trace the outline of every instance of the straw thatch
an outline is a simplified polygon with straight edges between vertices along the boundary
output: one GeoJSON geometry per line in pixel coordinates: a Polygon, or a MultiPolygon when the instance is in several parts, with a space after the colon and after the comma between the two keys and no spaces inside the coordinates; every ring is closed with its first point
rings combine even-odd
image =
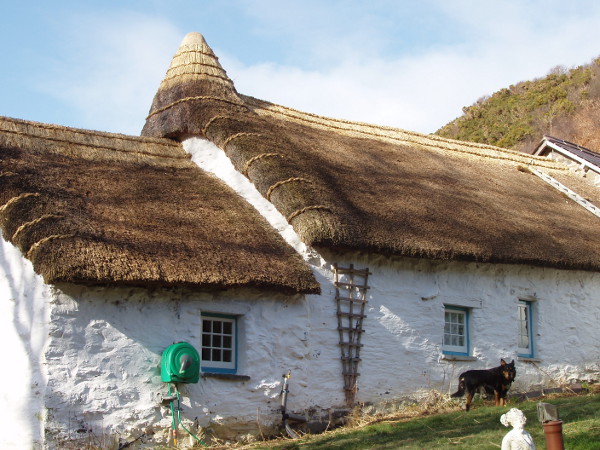
{"type": "Polygon", "coordinates": [[[69,282],[92,284],[183,286],[198,288],[258,287],[288,292],[318,292],[320,287],[302,260],[253,208],[219,180],[196,167],[179,144],[165,139],[143,138],[73,129],[0,117],[0,224],[4,238],[18,247],[48,283],[69,282]]]}
{"type": "Polygon", "coordinates": [[[206,137],[225,150],[233,162],[284,215],[307,244],[336,251],[355,250],[393,255],[439,259],[528,264],[571,269],[600,270],[599,219],[531,174],[527,167],[532,166],[582,189],[581,195],[598,198],[598,189],[583,184],[558,163],[537,157],[481,144],[467,143],[385,127],[325,118],[297,111],[238,94],[201,36],[196,33],[187,36],[154,100],[142,134],[182,140],[191,135],[206,137]],[[202,67],[219,68],[218,77],[202,67]],[[191,57],[199,50],[206,59],[191,57]]]}

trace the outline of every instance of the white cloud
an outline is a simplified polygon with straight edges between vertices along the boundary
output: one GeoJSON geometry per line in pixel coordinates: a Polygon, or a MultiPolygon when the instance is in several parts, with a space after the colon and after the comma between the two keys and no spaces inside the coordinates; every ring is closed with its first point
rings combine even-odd
{"type": "MultiPolygon", "coordinates": [[[[422,132],[432,132],[461,114],[462,107],[472,103],[482,96],[523,80],[544,76],[550,68],[559,64],[570,66],[589,62],[597,53],[596,42],[600,42],[600,28],[594,25],[600,21],[600,7],[590,7],[583,15],[578,8],[557,6],[553,11],[543,7],[546,3],[509,1],[477,3],[465,1],[445,3],[446,20],[461,28],[466,40],[429,47],[417,55],[399,54],[383,57],[369,47],[374,38],[360,46],[357,39],[348,40],[348,46],[332,37],[320,45],[337,49],[343,57],[336,60],[336,65],[319,68],[302,68],[273,64],[244,65],[231,55],[222,55],[221,61],[241,93],[317,114],[394,126],[422,132]]],[[[316,45],[315,40],[306,39],[307,45],[316,45]]],[[[356,29],[357,36],[363,31],[356,29]]]]}
{"type": "MultiPolygon", "coordinates": [[[[209,41],[239,92],[316,114],[393,126],[423,132],[432,132],[461,114],[461,109],[481,96],[520,81],[545,75],[552,66],[588,63],[597,54],[596,43],[600,41],[600,5],[582,0],[585,9],[553,2],[507,0],[502,2],[430,1],[401,3],[379,0],[371,11],[361,3],[335,3],[309,2],[305,9],[293,9],[268,2],[253,2],[247,5],[255,32],[278,41],[286,56],[276,61],[245,64],[234,54],[219,51],[219,40],[209,41]],[[411,41],[416,33],[428,42],[411,41]],[[380,15],[389,9],[389,17],[380,15]],[[427,32],[418,32],[421,24],[427,32]]],[[[135,134],[141,130],[155,92],[183,36],[182,32],[171,22],[141,14],[119,13],[64,18],[62,35],[71,39],[61,51],[64,59],[54,61],[40,83],[42,89],[76,111],[79,116],[78,126],[135,134]]]]}
{"type": "Polygon", "coordinates": [[[79,116],[76,123],[81,127],[139,135],[153,98],[182,37],[181,32],[169,22],[137,14],[119,14],[89,17],[70,17],[65,20],[63,35],[67,40],[62,52],[62,59],[52,61],[38,84],[39,89],[63,102],[66,106],[75,110],[79,116]]]}

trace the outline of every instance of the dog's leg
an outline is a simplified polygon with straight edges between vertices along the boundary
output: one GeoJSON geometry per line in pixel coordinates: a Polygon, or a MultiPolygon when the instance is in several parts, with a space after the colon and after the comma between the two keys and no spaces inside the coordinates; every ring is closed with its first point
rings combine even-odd
{"type": "Polygon", "coordinates": [[[497,391],[495,391],[495,406],[500,406],[502,401],[500,397],[500,393],[497,391]]]}
{"type": "Polygon", "coordinates": [[[471,392],[467,392],[466,397],[466,411],[469,411],[471,402],[473,397],[473,395],[471,392]]]}

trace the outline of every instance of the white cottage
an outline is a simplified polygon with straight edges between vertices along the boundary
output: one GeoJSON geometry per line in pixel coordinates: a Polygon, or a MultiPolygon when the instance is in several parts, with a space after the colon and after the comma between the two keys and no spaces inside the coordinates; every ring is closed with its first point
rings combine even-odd
{"type": "Polygon", "coordinates": [[[449,393],[462,369],[496,366],[501,358],[515,359],[518,373],[513,392],[599,379],[600,244],[596,238],[600,218],[544,181],[552,178],[598,205],[600,191],[561,163],[508,150],[383,127],[318,117],[239,94],[200,33],[185,37],[157,93],[141,137],[115,135],[7,119],[0,120],[0,189],[2,244],[3,331],[9,344],[12,371],[3,370],[2,397],[15,411],[0,438],[3,445],[59,447],[69,441],[163,445],[171,439],[172,411],[169,407],[169,384],[161,381],[161,353],[174,342],[185,341],[199,350],[202,373],[198,383],[180,384],[182,422],[190,431],[230,438],[262,432],[281,421],[279,401],[283,373],[292,372],[288,408],[314,422],[336,418],[357,404],[386,405],[433,390],[449,393]]]}

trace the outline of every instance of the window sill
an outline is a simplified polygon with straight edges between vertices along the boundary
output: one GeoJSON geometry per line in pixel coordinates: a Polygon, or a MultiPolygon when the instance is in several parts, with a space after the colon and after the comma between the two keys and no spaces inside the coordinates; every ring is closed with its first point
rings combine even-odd
{"type": "Polygon", "coordinates": [[[477,359],[476,357],[464,355],[443,354],[442,356],[442,360],[451,361],[476,361],[477,359]]]}
{"type": "Polygon", "coordinates": [[[202,378],[213,378],[230,381],[249,381],[251,376],[234,374],[222,373],[202,372],[201,374],[202,378]]]}
{"type": "Polygon", "coordinates": [[[536,363],[541,362],[541,359],[532,357],[529,357],[517,356],[517,361],[523,362],[527,362],[536,363]]]}

